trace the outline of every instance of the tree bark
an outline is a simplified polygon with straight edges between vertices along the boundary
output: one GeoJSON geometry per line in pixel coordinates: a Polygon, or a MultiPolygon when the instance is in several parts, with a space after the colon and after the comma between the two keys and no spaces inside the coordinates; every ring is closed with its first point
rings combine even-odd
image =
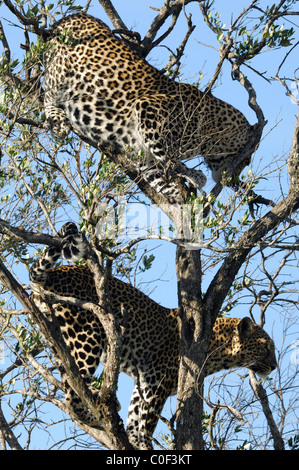
{"type": "Polygon", "coordinates": [[[209,330],[204,326],[205,320],[201,290],[201,277],[202,279],[201,267],[200,250],[188,250],[180,246],[177,249],[177,255],[176,266],[177,272],[181,330],[180,361],[178,382],[177,413],[176,450],[198,450],[203,449],[203,439],[201,429],[201,420],[203,409],[203,405],[201,396],[202,380],[203,377],[202,370],[209,344],[209,330]]]}

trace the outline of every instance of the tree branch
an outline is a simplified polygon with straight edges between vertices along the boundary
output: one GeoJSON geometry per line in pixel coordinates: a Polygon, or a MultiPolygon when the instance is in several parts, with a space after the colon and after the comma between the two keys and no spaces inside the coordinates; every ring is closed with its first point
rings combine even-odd
{"type": "Polygon", "coordinates": [[[2,450],[6,450],[5,445],[5,441],[7,442],[11,450],[23,450],[17,439],[6,420],[1,407],[1,400],[0,403],[0,434],[2,437],[0,440],[3,441],[2,446],[2,450]]]}
{"type": "Polygon", "coordinates": [[[13,237],[15,239],[20,242],[31,243],[36,243],[45,245],[61,247],[61,237],[53,237],[49,235],[38,232],[28,231],[14,227],[2,219],[0,219],[0,233],[1,233],[9,237],[13,237]]]}
{"type": "Polygon", "coordinates": [[[295,193],[299,191],[299,114],[298,114],[294,133],[293,135],[291,152],[288,161],[288,169],[290,181],[290,186],[291,184],[290,190],[295,193]]]}
{"type": "Polygon", "coordinates": [[[129,31],[129,30],[119,15],[117,11],[114,7],[110,0],[98,0],[99,2],[102,6],[112,23],[115,28],[115,29],[119,29],[129,31]]]}
{"type": "Polygon", "coordinates": [[[38,35],[44,38],[48,38],[48,34],[45,28],[40,28],[38,19],[33,18],[29,18],[28,16],[22,14],[13,4],[10,0],[3,0],[4,3],[15,16],[16,16],[22,25],[27,26],[32,26],[33,31],[38,35]]]}
{"type": "Polygon", "coordinates": [[[265,235],[275,228],[288,217],[293,212],[299,208],[299,191],[297,195],[289,194],[286,198],[281,201],[270,211],[263,217],[253,224],[253,225],[240,239],[236,245],[234,251],[229,253],[211,283],[204,299],[204,303],[208,306],[208,310],[216,317],[231,285],[240,268],[244,262],[248,254],[254,246],[262,240],[265,235]]]}
{"type": "Polygon", "coordinates": [[[271,434],[274,442],[274,450],[285,450],[284,442],[273,418],[272,412],[270,408],[268,399],[267,394],[260,381],[257,380],[253,371],[249,370],[250,384],[255,394],[260,401],[263,409],[263,411],[270,429],[271,434]]]}
{"type": "Polygon", "coordinates": [[[3,26],[1,20],[0,22],[0,32],[1,40],[3,45],[5,57],[9,65],[11,58],[11,53],[9,45],[5,34],[3,26]]]}

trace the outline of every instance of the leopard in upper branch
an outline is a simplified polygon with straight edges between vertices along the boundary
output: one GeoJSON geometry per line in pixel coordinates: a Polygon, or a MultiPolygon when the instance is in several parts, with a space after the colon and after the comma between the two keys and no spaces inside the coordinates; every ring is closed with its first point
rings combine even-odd
{"type": "MultiPolygon", "coordinates": [[[[124,320],[123,309],[126,313],[120,369],[134,379],[135,385],[130,403],[127,424],[127,432],[129,440],[135,449],[150,449],[152,436],[166,400],[170,396],[176,394],[179,368],[179,333],[178,310],[165,308],[155,302],[139,290],[112,276],[108,282],[108,299],[111,309],[121,326],[124,320]]],[[[224,369],[247,367],[264,377],[276,368],[275,350],[273,341],[263,329],[246,317],[242,319],[236,318],[218,318],[215,323],[209,348],[204,374],[208,375],[224,369]]],[[[61,256],[73,262],[86,254],[86,247],[84,238],[74,223],[67,223],[58,233],[62,239],[62,249],[55,247],[48,248],[30,271],[33,292],[32,297],[41,310],[47,312],[47,306],[43,292],[47,291],[99,304],[98,297],[92,273],[84,266],[63,266],[52,269],[61,256]]],[[[73,305],[61,304],[57,301],[53,307],[66,343],[88,385],[100,362],[105,364],[107,343],[103,327],[96,316],[90,311],[73,305]]],[[[59,367],[66,387],[65,400],[80,420],[94,426],[101,425],[101,417],[92,416],[84,406],[78,395],[68,386],[66,373],[59,367]]],[[[197,417],[199,424],[202,417],[197,417]]]]}
{"type": "MultiPolygon", "coordinates": [[[[110,149],[113,153],[130,155],[138,161],[140,173],[157,190],[163,190],[165,183],[165,169],[171,164],[202,155],[211,171],[214,182],[220,182],[224,170],[228,169],[233,161],[242,151],[254,133],[255,126],[251,126],[242,113],[231,105],[209,94],[203,93],[194,86],[174,81],[149,64],[112,32],[106,24],[90,15],[79,13],[64,18],[51,26],[48,40],[54,45],[46,66],[45,75],[45,98],[44,102],[47,124],[55,138],[62,139],[68,135],[71,129],[83,139],[102,151],[110,149]]],[[[194,183],[199,188],[203,187],[207,180],[202,171],[189,169],[186,165],[180,165],[185,180],[194,183]]],[[[234,182],[243,169],[250,161],[246,158],[233,177],[234,182]]]]}

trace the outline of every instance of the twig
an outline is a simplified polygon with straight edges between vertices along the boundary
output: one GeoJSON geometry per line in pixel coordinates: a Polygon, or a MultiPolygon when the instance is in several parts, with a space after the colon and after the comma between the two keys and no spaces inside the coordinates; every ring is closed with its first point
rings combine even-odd
{"type": "Polygon", "coordinates": [[[9,65],[11,58],[11,53],[9,45],[5,34],[3,26],[1,20],[0,22],[0,33],[1,39],[3,46],[6,59],[9,65]]]}
{"type": "Polygon", "coordinates": [[[212,407],[212,410],[210,415],[208,431],[209,436],[212,447],[216,450],[221,450],[222,448],[217,445],[214,439],[213,432],[213,428],[217,412],[221,409],[225,409],[227,410],[235,416],[241,423],[243,426],[245,423],[242,414],[237,410],[233,407],[228,405],[218,403],[214,405],[210,403],[207,404],[212,407]]]}

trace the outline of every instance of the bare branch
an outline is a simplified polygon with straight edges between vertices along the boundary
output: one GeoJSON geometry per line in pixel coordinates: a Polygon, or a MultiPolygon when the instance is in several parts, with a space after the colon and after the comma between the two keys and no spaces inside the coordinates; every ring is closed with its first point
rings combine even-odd
{"type": "Polygon", "coordinates": [[[19,117],[13,114],[10,113],[6,115],[8,119],[13,119],[15,123],[32,126],[37,128],[42,129],[44,128],[44,123],[39,121],[36,121],[32,119],[21,117],[19,117]]]}
{"type": "Polygon", "coordinates": [[[291,189],[294,193],[299,192],[299,114],[298,114],[295,128],[292,141],[292,146],[288,161],[288,169],[291,187],[291,189]]]}
{"type": "Polygon", "coordinates": [[[101,4],[112,23],[116,30],[117,29],[125,30],[129,31],[129,30],[123,21],[114,7],[110,0],[99,0],[100,5],[101,4]]]}
{"type": "Polygon", "coordinates": [[[151,49],[161,43],[161,42],[173,29],[181,12],[187,4],[198,1],[194,0],[173,0],[171,3],[169,0],[165,0],[164,5],[158,10],[159,12],[153,21],[142,42],[143,52],[144,57],[149,53],[151,49]],[[169,17],[172,17],[172,22],[170,26],[167,31],[167,34],[162,34],[159,38],[155,40],[158,32],[169,17]]]}
{"type": "Polygon", "coordinates": [[[9,65],[11,58],[11,53],[9,45],[5,34],[3,26],[1,20],[0,22],[0,33],[1,39],[3,46],[6,59],[9,65]]]}
{"type": "MultiPolygon", "coordinates": [[[[231,406],[224,404],[213,404],[209,402],[208,401],[208,405],[212,407],[212,411],[210,415],[208,431],[210,440],[212,447],[216,450],[222,450],[222,447],[219,447],[215,441],[213,434],[213,428],[215,420],[217,413],[220,409],[224,409],[231,413],[234,416],[240,421],[243,426],[244,424],[244,419],[241,413],[236,409],[231,406]]],[[[225,441],[222,443],[225,444],[225,441]]]]}
{"type": "Polygon", "coordinates": [[[271,434],[273,438],[275,450],[284,450],[284,442],[275,422],[272,413],[271,409],[269,405],[268,398],[265,390],[262,385],[261,381],[257,380],[253,371],[249,370],[250,383],[253,389],[255,394],[260,401],[268,424],[270,429],[271,434]]]}
{"type": "Polygon", "coordinates": [[[190,37],[193,31],[195,30],[196,26],[192,24],[191,13],[188,18],[185,14],[186,17],[188,28],[187,32],[184,38],[179,46],[176,51],[176,54],[173,53],[174,57],[160,72],[164,73],[171,68],[175,66],[175,68],[172,74],[172,78],[174,79],[177,77],[181,63],[181,59],[185,51],[185,48],[190,37]]]}
{"type": "Polygon", "coordinates": [[[0,233],[1,233],[9,237],[13,237],[20,242],[35,243],[52,246],[61,246],[61,237],[52,237],[49,235],[38,232],[26,231],[12,226],[8,223],[2,219],[0,219],[0,233]]]}
{"type": "Polygon", "coordinates": [[[291,193],[263,217],[255,222],[241,238],[235,246],[236,250],[228,254],[221,267],[218,271],[210,285],[205,296],[204,302],[209,306],[209,311],[213,312],[217,315],[225,298],[233,280],[249,253],[254,243],[261,240],[268,233],[275,228],[289,216],[293,212],[297,210],[299,206],[299,191],[296,196],[291,193]]]}
{"type": "Polygon", "coordinates": [[[6,420],[1,407],[1,400],[0,402],[0,439],[2,447],[2,450],[6,450],[5,443],[6,442],[7,442],[11,450],[23,450],[17,439],[6,420]]]}
{"type": "Polygon", "coordinates": [[[262,131],[267,122],[264,118],[264,114],[257,102],[257,98],[256,93],[251,83],[248,79],[240,70],[240,66],[235,61],[232,65],[232,71],[233,77],[239,81],[244,87],[248,93],[249,97],[248,103],[251,108],[255,113],[257,117],[259,127],[255,129],[258,135],[260,141],[262,131]]]}
{"type": "MultiPolygon", "coordinates": [[[[159,13],[153,21],[151,25],[142,42],[144,48],[146,52],[145,55],[152,49],[152,45],[155,38],[159,30],[165,22],[170,15],[177,19],[182,8],[182,4],[178,1],[174,2],[170,5],[169,0],[166,0],[163,6],[159,11],[159,13]]],[[[157,45],[160,41],[156,41],[157,45]]]]}

